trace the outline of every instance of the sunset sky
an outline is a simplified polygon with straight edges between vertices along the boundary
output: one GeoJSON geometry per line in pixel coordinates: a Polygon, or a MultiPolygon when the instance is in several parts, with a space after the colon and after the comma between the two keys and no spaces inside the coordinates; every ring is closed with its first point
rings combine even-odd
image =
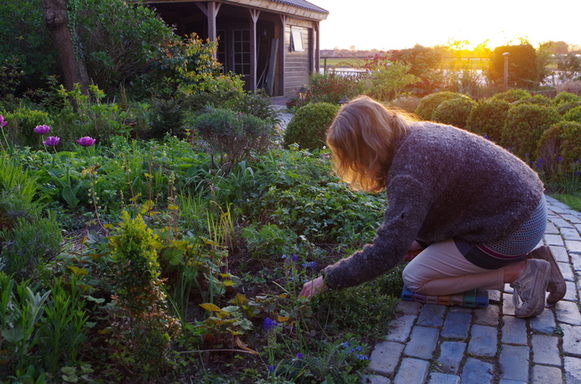
{"type": "Polygon", "coordinates": [[[446,0],[414,0],[410,1],[364,0],[308,0],[312,3],[329,11],[329,17],[321,23],[321,49],[345,48],[370,49],[376,48],[381,50],[409,48],[417,44],[425,46],[445,45],[452,40],[469,40],[472,45],[477,45],[489,40],[488,47],[493,48],[519,38],[525,38],[536,48],[541,43],[549,41],[564,41],[571,45],[581,46],[581,0],[565,0],[541,3],[521,0],[490,0],[486,1],[446,0]]]}

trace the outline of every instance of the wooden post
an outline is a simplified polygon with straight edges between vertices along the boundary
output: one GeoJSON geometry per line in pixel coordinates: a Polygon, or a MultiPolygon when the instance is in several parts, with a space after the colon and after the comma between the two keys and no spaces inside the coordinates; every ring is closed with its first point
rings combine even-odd
{"type": "Polygon", "coordinates": [[[505,52],[504,54],[503,52],[504,60],[504,91],[506,92],[508,89],[508,82],[509,70],[508,72],[509,66],[509,57],[510,53],[509,52],[505,52]]]}
{"type": "MultiPolygon", "coordinates": [[[[208,22],[208,39],[214,42],[217,40],[216,23],[216,18],[222,3],[217,3],[214,1],[207,2],[207,6],[202,3],[195,3],[202,11],[206,15],[208,22]]],[[[215,58],[218,52],[214,52],[214,56],[215,58]]]]}
{"type": "Polygon", "coordinates": [[[260,14],[260,10],[249,9],[252,24],[250,30],[250,72],[250,89],[252,92],[256,92],[257,86],[257,32],[257,22],[260,14]]]}

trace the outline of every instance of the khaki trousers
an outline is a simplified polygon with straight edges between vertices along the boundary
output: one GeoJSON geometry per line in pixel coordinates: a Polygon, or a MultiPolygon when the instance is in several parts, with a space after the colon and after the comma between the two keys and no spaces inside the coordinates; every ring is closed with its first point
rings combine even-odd
{"type": "Polygon", "coordinates": [[[483,289],[498,290],[504,286],[504,268],[495,269],[493,270],[481,268],[466,260],[452,240],[432,244],[416,256],[405,268],[403,272],[404,285],[413,292],[425,295],[451,295],[477,288],[483,289]]]}

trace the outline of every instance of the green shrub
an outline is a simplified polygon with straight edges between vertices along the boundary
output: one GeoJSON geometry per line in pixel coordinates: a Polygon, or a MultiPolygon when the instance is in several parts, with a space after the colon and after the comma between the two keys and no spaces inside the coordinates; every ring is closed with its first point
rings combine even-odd
{"type": "Polygon", "coordinates": [[[578,106],[571,109],[566,113],[563,115],[563,119],[567,121],[575,121],[581,123],[581,106],[578,106]]]}
{"type": "Polygon", "coordinates": [[[281,228],[275,224],[258,225],[252,224],[243,228],[241,234],[249,251],[253,257],[264,259],[279,259],[283,254],[291,255],[297,252],[297,248],[296,244],[299,236],[291,230],[281,228]]]}
{"type": "Polygon", "coordinates": [[[38,125],[52,125],[52,120],[47,112],[37,110],[33,110],[25,108],[19,108],[13,112],[4,114],[4,119],[9,122],[4,128],[4,130],[7,134],[7,139],[17,145],[27,146],[36,149],[40,148],[43,137],[37,134],[32,130],[38,125]]]}
{"type": "Polygon", "coordinates": [[[326,133],[339,109],[339,105],[321,102],[317,103],[308,104],[298,109],[286,128],[284,135],[284,142],[287,147],[292,144],[297,143],[301,149],[313,150],[322,148],[325,144],[326,137],[326,133]]]}
{"type": "Polygon", "coordinates": [[[125,210],[121,222],[113,235],[109,237],[109,245],[111,250],[110,259],[115,265],[114,291],[115,296],[111,304],[111,312],[114,317],[111,325],[112,335],[110,341],[112,349],[112,359],[134,372],[138,372],[142,377],[157,376],[168,370],[171,338],[179,333],[180,323],[168,314],[168,309],[160,278],[160,268],[157,251],[161,246],[157,237],[139,215],[133,220],[125,210]]]}
{"type": "Polygon", "coordinates": [[[437,107],[432,116],[432,120],[438,122],[455,126],[463,129],[466,125],[468,117],[472,109],[476,104],[476,102],[468,98],[458,98],[449,100],[443,102],[437,107]]]}
{"type": "Polygon", "coordinates": [[[361,81],[358,77],[341,75],[333,73],[327,74],[314,74],[309,78],[307,100],[312,103],[324,102],[334,104],[338,104],[345,96],[351,99],[360,94],[363,93],[363,86],[361,81]]]}
{"type": "Polygon", "coordinates": [[[443,92],[439,92],[428,95],[422,98],[415,112],[422,120],[433,120],[433,115],[438,106],[445,101],[460,98],[466,98],[472,100],[467,96],[452,92],[445,91],[443,92]]]}
{"type": "Polygon", "coordinates": [[[252,152],[262,153],[268,148],[274,135],[274,127],[272,122],[264,120],[254,116],[237,112],[227,109],[218,108],[212,109],[194,119],[192,126],[195,130],[209,145],[212,155],[220,157],[220,164],[230,170],[239,162],[249,157],[252,152]]]}
{"type": "Polygon", "coordinates": [[[401,96],[391,101],[391,106],[398,109],[406,112],[410,114],[416,113],[415,112],[418,107],[420,102],[420,98],[416,96],[401,96]]]}
{"type": "Polygon", "coordinates": [[[162,99],[160,98],[152,98],[151,103],[150,116],[151,134],[146,136],[159,139],[164,137],[166,135],[174,136],[183,138],[185,133],[183,128],[184,120],[184,116],[183,103],[181,99],[173,98],[162,99]]]}
{"type": "Polygon", "coordinates": [[[488,73],[489,79],[498,84],[502,84],[504,79],[504,72],[505,58],[504,53],[510,53],[509,59],[508,76],[508,85],[513,88],[520,88],[533,89],[538,86],[539,82],[541,81],[542,73],[538,67],[538,59],[536,50],[529,44],[525,44],[496,47],[491,54],[490,59],[490,69],[488,73]]]}
{"type": "Polygon", "coordinates": [[[517,105],[520,104],[534,104],[548,106],[553,106],[552,100],[549,98],[543,95],[534,95],[534,96],[523,98],[516,101],[511,104],[517,105]]]}
{"type": "Polygon", "coordinates": [[[558,93],[553,100],[553,104],[556,106],[561,106],[559,105],[577,102],[581,102],[581,97],[572,93],[571,93],[563,91],[558,93]]]}
{"type": "Polygon", "coordinates": [[[4,244],[0,253],[0,258],[4,264],[4,270],[9,274],[15,274],[18,279],[26,278],[31,275],[39,262],[49,260],[58,255],[61,250],[61,244],[62,240],[61,229],[56,219],[56,215],[50,214],[46,217],[17,218],[10,229],[5,229],[0,232],[0,238],[4,244]]]}
{"type": "Polygon", "coordinates": [[[532,104],[522,104],[513,106],[509,110],[507,120],[502,132],[501,141],[502,145],[509,148],[518,156],[524,159],[526,154],[530,155],[536,152],[537,145],[543,133],[553,125],[559,122],[562,118],[554,108],[532,104]]]}
{"type": "Polygon", "coordinates": [[[560,172],[560,165],[567,167],[571,164],[576,164],[581,158],[581,122],[571,121],[563,121],[554,125],[544,133],[539,142],[537,154],[538,161],[538,166],[544,173],[547,180],[551,181],[558,177],[560,172]]]}
{"type": "Polygon", "coordinates": [[[571,102],[566,102],[559,104],[556,108],[556,109],[560,115],[564,115],[572,109],[581,106],[581,101],[575,101],[571,102]]]}
{"type": "Polygon", "coordinates": [[[498,143],[501,139],[502,130],[507,118],[510,105],[508,102],[500,99],[482,99],[471,110],[467,120],[466,129],[474,133],[487,137],[492,141],[498,143]]]}
{"type": "Polygon", "coordinates": [[[492,96],[491,99],[496,100],[503,100],[509,102],[507,103],[512,103],[519,100],[526,98],[533,97],[528,91],[521,89],[511,89],[502,93],[498,93],[492,96]]]}
{"type": "Polygon", "coordinates": [[[278,113],[272,106],[271,98],[263,91],[259,90],[255,93],[247,92],[237,95],[226,102],[226,105],[231,109],[237,112],[254,116],[263,120],[270,121],[274,125],[279,123],[278,113]]]}

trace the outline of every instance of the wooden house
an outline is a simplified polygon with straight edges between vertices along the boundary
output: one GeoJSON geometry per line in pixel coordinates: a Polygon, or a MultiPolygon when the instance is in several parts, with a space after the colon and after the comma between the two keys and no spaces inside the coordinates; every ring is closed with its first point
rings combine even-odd
{"type": "Polygon", "coordinates": [[[242,76],[247,90],[254,91],[260,88],[265,89],[270,96],[279,96],[292,97],[297,95],[298,89],[307,84],[310,73],[319,71],[320,40],[319,35],[319,23],[327,17],[328,11],[304,0],[226,0],[212,1],[190,0],[142,0],[141,3],[153,8],[167,24],[175,27],[178,34],[183,35],[195,33],[203,39],[218,40],[217,59],[222,64],[225,72],[231,71],[242,76]]]}

